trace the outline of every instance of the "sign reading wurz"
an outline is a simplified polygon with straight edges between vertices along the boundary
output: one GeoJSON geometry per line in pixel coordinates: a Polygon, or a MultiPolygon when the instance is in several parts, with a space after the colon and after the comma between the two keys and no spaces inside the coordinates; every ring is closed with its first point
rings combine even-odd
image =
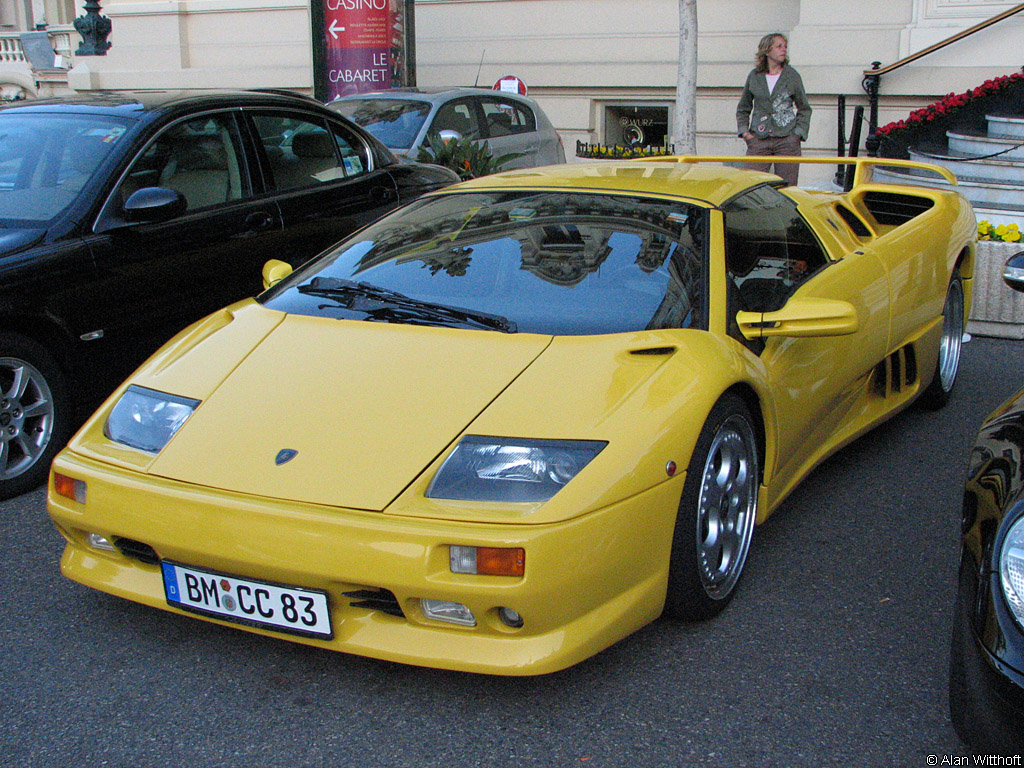
{"type": "Polygon", "coordinates": [[[406,23],[405,0],[322,0],[324,9],[325,68],[327,83],[327,101],[346,95],[403,86],[407,84],[406,63],[406,23]]]}

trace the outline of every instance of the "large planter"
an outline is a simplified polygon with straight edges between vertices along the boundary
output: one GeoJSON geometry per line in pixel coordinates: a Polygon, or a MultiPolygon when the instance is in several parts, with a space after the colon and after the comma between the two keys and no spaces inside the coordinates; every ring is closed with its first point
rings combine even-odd
{"type": "Polygon", "coordinates": [[[1024,243],[1010,243],[987,241],[978,241],[973,286],[973,298],[967,329],[969,333],[977,335],[1019,339],[1024,338],[1024,294],[1012,290],[1004,282],[1002,276],[1004,265],[1009,257],[1024,249],[1024,243]]]}

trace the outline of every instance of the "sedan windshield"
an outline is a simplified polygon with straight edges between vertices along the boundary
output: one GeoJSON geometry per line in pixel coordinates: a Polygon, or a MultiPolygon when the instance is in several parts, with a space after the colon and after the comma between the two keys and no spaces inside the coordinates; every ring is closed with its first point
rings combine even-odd
{"type": "Polygon", "coordinates": [[[96,115],[0,113],[0,226],[12,228],[44,225],[56,217],[73,202],[103,160],[126,132],[128,123],[114,118],[96,115]]]}
{"type": "Polygon", "coordinates": [[[346,319],[558,335],[600,334],[667,328],[706,328],[706,210],[683,202],[618,195],[548,191],[455,193],[421,200],[367,228],[261,296],[267,307],[291,313],[346,319]]]}
{"type": "Polygon", "coordinates": [[[419,101],[391,99],[346,99],[330,104],[332,108],[364,128],[391,149],[407,149],[411,148],[431,108],[430,103],[419,101]]]}

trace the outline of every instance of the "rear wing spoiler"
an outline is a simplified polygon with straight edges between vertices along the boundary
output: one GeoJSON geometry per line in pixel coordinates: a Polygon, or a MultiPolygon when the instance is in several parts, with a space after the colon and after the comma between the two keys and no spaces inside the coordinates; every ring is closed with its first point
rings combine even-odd
{"type": "Polygon", "coordinates": [[[919,170],[938,175],[954,187],[958,184],[954,174],[946,168],[938,165],[908,160],[872,157],[813,157],[791,156],[708,156],[684,155],[682,156],[657,156],[638,158],[637,162],[702,163],[724,163],[740,167],[752,162],[765,163],[790,163],[836,165],[855,165],[853,186],[870,183],[872,179],[874,167],[899,167],[919,170]]]}

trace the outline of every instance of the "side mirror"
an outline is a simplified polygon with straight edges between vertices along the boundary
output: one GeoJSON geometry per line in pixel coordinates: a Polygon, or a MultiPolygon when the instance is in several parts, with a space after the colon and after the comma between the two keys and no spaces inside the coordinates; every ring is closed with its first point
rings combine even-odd
{"type": "Polygon", "coordinates": [[[1024,250],[1010,257],[1004,266],[1003,277],[1004,282],[1012,289],[1020,292],[1024,292],[1024,250]]]}
{"type": "Polygon", "coordinates": [[[462,139],[462,135],[458,132],[454,130],[447,129],[439,132],[439,136],[442,142],[445,144],[452,140],[458,141],[462,139]]]}
{"type": "Polygon", "coordinates": [[[845,301],[816,298],[793,298],[777,311],[765,313],[749,312],[738,312],[736,319],[741,333],[748,339],[776,337],[822,337],[848,335],[856,332],[859,327],[859,318],[853,305],[845,301]]]}
{"type": "Polygon", "coordinates": [[[166,188],[154,187],[147,187],[138,190],[131,195],[124,204],[124,210],[125,220],[131,223],[156,223],[166,221],[183,214],[187,208],[187,202],[184,196],[178,191],[166,188]]]}
{"type": "Polygon", "coordinates": [[[264,289],[268,289],[288,276],[292,273],[293,269],[291,265],[283,261],[275,259],[271,259],[266,262],[262,270],[262,277],[264,289]]]}

